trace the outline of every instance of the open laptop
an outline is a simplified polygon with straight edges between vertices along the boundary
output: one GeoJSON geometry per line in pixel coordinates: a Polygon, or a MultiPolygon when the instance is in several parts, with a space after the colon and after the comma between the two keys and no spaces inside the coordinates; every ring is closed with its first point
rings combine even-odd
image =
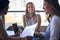
{"type": "Polygon", "coordinates": [[[18,25],[17,27],[17,23],[13,23],[12,25],[14,30],[14,34],[15,33],[19,31],[18,25]]]}

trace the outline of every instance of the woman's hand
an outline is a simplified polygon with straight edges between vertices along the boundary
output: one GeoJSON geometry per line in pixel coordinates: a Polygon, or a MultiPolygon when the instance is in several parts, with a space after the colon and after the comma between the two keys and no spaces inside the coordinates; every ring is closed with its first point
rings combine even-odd
{"type": "Polygon", "coordinates": [[[39,34],[41,33],[37,31],[36,30],[34,34],[37,36],[41,35],[39,34]]]}

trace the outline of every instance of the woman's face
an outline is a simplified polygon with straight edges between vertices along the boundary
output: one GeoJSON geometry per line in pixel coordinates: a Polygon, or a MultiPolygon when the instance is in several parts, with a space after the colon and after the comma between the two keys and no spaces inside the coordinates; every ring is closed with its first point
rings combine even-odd
{"type": "Polygon", "coordinates": [[[32,4],[28,4],[27,7],[27,9],[29,13],[33,13],[34,12],[34,8],[32,4]]]}
{"type": "Polygon", "coordinates": [[[50,14],[52,11],[52,6],[46,2],[44,0],[43,8],[46,13],[46,14],[50,14]]]}

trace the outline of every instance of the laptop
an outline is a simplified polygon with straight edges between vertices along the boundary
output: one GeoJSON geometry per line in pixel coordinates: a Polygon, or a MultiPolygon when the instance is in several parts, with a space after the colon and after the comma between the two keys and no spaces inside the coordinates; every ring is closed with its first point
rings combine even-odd
{"type": "Polygon", "coordinates": [[[12,25],[14,30],[14,34],[15,33],[19,31],[18,25],[17,27],[17,23],[13,23],[12,25]]]}

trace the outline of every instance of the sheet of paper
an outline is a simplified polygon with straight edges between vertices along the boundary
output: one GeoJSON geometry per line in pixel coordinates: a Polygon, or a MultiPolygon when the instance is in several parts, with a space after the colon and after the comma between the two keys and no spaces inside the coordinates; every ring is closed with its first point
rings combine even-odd
{"type": "Polygon", "coordinates": [[[6,31],[9,36],[15,35],[14,31],[6,31]]]}
{"type": "Polygon", "coordinates": [[[30,26],[27,26],[20,35],[20,37],[32,36],[34,35],[34,33],[37,23],[30,26]]]}

